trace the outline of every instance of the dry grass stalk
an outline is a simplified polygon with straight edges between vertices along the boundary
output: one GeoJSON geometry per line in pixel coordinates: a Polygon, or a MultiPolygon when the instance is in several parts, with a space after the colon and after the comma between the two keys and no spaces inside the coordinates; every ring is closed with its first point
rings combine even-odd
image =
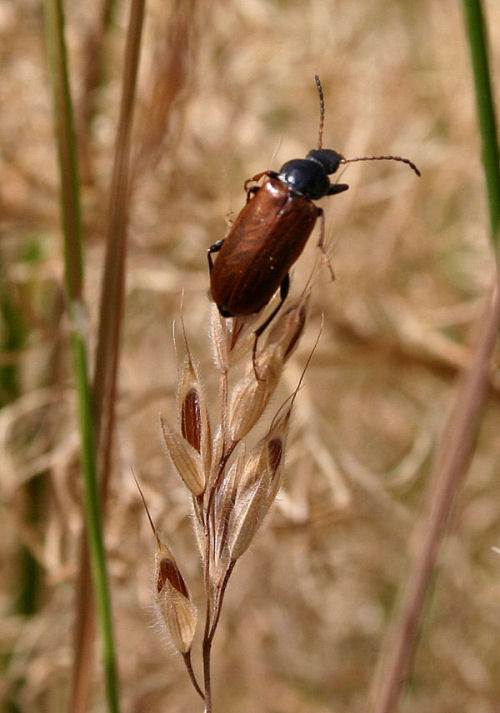
{"type": "Polygon", "coordinates": [[[410,662],[417,646],[417,637],[423,609],[435,569],[440,545],[444,537],[452,505],[472,458],[485,405],[490,389],[491,364],[497,340],[500,311],[500,294],[496,280],[487,303],[473,360],[469,369],[464,375],[435,459],[431,489],[426,511],[422,519],[418,553],[401,598],[400,607],[381,654],[372,690],[372,710],[376,713],[391,713],[396,707],[410,662]]]}
{"type": "Polygon", "coordinates": [[[180,372],[177,391],[177,427],[172,426],[161,416],[161,426],[168,455],[192,499],[196,537],[202,560],[206,615],[202,646],[203,664],[203,685],[199,684],[191,664],[190,656],[197,622],[197,611],[171,549],[160,538],[148,511],[148,516],[156,541],[155,570],[155,604],[174,646],[182,654],[195,689],[204,700],[206,713],[212,712],[211,679],[211,647],[219,619],[225,591],[236,562],[250,546],[277,494],[282,477],[286,440],[294,397],[278,411],[264,435],[250,450],[243,441],[262,417],[279,382],[285,363],[298,343],[306,321],[305,299],[278,315],[255,354],[252,324],[241,324],[237,320],[225,321],[212,306],[210,337],[213,356],[220,382],[219,425],[213,439],[205,394],[197,368],[186,341],[187,354],[180,372]],[[230,381],[234,365],[244,357],[249,361],[243,375],[234,385],[230,381]]]}

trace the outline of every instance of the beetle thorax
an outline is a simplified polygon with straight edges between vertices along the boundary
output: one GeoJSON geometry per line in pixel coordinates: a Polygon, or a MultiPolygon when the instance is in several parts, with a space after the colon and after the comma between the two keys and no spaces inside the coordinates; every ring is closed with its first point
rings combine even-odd
{"type": "Polygon", "coordinates": [[[296,159],[286,162],[282,167],[277,177],[287,185],[292,192],[310,199],[318,199],[326,195],[330,187],[330,181],[323,165],[318,161],[311,158],[304,159],[296,159]]]}

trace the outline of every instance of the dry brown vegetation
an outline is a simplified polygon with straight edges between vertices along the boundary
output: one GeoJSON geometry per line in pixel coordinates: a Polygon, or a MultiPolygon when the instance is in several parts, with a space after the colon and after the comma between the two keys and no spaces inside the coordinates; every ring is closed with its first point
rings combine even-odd
{"type": "MultiPolygon", "coordinates": [[[[251,175],[303,155],[316,144],[319,111],[313,75],[320,74],[326,97],[325,145],[349,156],[384,153],[409,155],[423,172],[421,180],[398,163],[352,165],[341,174],[351,190],[323,201],[335,283],[324,269],[313,291],[307,328],[272,402],[268,421],[297,384],[324,315],[323,333],[294,408],[282,489],[254,543],[234,570],[214,644],[213,681],[216,713],[365,712],[378,657],[417,544],[417,527],[424,508],[435,447],[450,407],[459,372],[471,362],[479,318],[495,273],[490,249],[468,56],[459,9],[453,0],[354,2],[254,0],[152,2],[148,4],[136,114],[124,330],[119,387],[117,434],[106,528],[123,710],[152,713],[202,710],[181,663],[150,627],[154,541],[130,470],[134,467],[158,529],[172,546],[194,601],[202,603],[202,583],[188,499],[162,448],[158,413],[174,418],[177,372],[185,351],[177,328],[177,353],[171,334],[182,303],[189,347],[199,364],[210,402],[215,403],[219,382],[209,352],[206,248],[226,233],[225,214],[238,212],[244,201],[243,182],[251,175]]],[[[24,322],[24,342],[2,356],[1,366],[16,366],[18,380],[0,412],[1,504],[1,653],[4,660],[0,696],[30,713],[65,710],[72,667],[72,629],[82,516],[74,397],[68,365],[68,329],[63,313],[58,187],[41,9],[34,0],[18,0],[0,7],[2,112],[0,118],[1,278],[24,322]],[[29,616],[21,614],[22,545],[33,554],[41,569],[40,589],[29,616]]],[[[469,475],[457,497],[422,625],[418,651],[398,711],[496,713],[500,699],[500,558],[490,547],[500,545],[500,492],[499,481],[500,385],[496,373],[469,475]]],[[[86,296],[96,325],[113,146],[118,110],[126,8],[119,5],[104,44],[101,86],[93,76],[100,3],[67,3],[67,36],[80,145],[85,234],[86,296]]],[[[292,293],[298,295],[316,257],[313,238],[293,274],[292,293]]],[[[102,684],[98,666],[91,711],[104,710],[102,684]]],[[[500,26],[500,5],[486,2],[490,28],[500,26]]],[[[492,37],[492,68],[500,66],[500,44],[492,37]]]]}

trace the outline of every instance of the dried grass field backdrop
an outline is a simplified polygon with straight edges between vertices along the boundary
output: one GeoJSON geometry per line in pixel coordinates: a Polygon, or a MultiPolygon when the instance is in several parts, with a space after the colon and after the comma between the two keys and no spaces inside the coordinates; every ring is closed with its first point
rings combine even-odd
{"type": "MultiPolygon", "coordinates": [[[[366,713],[498,713],[500,705],[500,527],[500,385],[495,342],[499,319],[495,251],[499,213],[498,156],[484,67],[481,74],[479,1],[274,0],[64,1],[7,0],[0,5],[1,70],[0,165],[0,708],[11,713],[127,711],[131,713],[366,713]],[[314,75],[322,77],[326,108],[323,145],[346,156],[404,155],[417,163],[422,178],[395,161],[344,165],[333,178],[350,189],[319,202],[325,213],[325,244],[333,277],[313,235],[294,267],[287,304],[261,337],[252,359],[254,323],[240,332],[210,304],[206,250],[225,235],[245,203],[244,180],[317,148],[319,108],[314,75]]],[[[500,63],[500,4],[484,2],[493,90],[500,63]]]]}

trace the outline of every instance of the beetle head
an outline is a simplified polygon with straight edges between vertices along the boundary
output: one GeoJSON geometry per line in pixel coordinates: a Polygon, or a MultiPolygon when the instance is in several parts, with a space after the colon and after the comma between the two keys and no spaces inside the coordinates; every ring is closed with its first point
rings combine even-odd
{"type": "Polygon", "coordinates": [[[311,151],[307,154],[306,159],[315,161],[321,164],[328,175],[335,173],[338,169],[344,157],[335,151],[327,149],[316,149],[311,151]]]}

